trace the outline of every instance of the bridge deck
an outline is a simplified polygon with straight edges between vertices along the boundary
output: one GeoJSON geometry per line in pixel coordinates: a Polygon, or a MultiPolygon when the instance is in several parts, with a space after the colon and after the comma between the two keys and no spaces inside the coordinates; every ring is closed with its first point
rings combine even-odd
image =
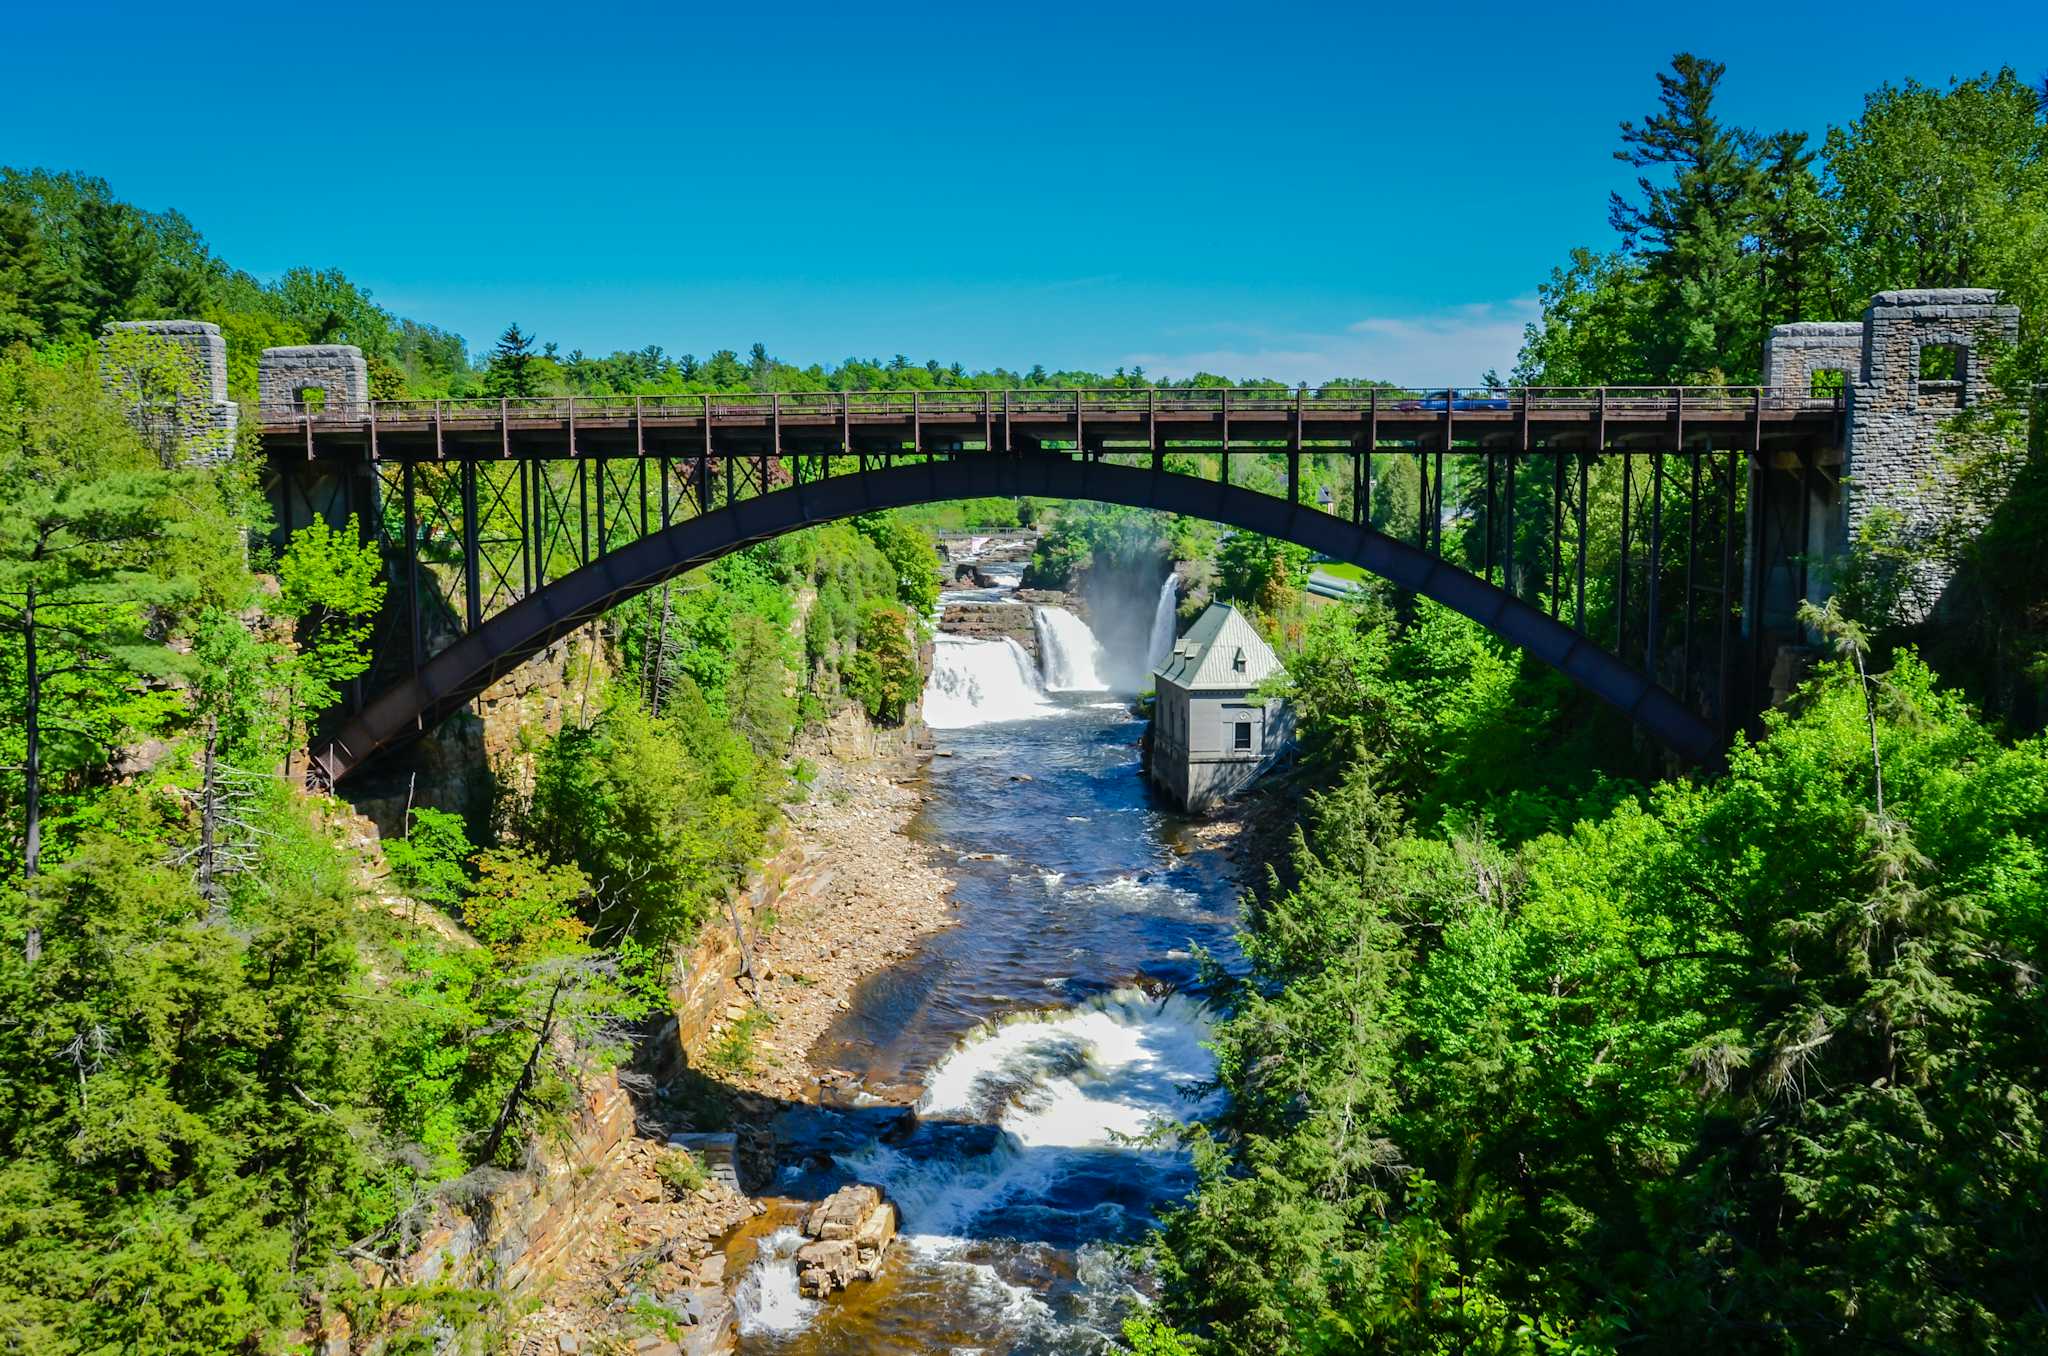
{"type": "Polygon", "coordinates": [[[1005,450],[1052,445],[1164,447],[1255,451],[1263,447],[1361,449],[1382,444],[1519,448],[1675,447],[1702,440],[1759,450],[1769,442],[1813,446],[1837,441],[1844,409],[1839,399],[1780,389],[1718,388],[1460,389],[1447,398],[1443,390],[1218,388],[1193,391],[969,391],[600,397],[373,402],[358,410],[261,410],[261,432],[271,452],[398,459],[524,455],[598,456],[703,452],[709,447],[808,453],[883,447],[919,452],[975,447],[1005,450]]]}

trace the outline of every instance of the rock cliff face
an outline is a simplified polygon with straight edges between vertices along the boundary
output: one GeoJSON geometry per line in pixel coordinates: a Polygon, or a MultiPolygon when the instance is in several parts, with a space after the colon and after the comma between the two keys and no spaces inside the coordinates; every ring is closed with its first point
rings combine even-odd
{"type": "Polygon", "coordinates": [[[477,698],[471,710],[457,714],[389,761],[342,785],[351,803],[386,836],[403,836],[407,805],[440,809],[460,814],[475,828],[485,825],[502,797],[530,789],[535,755],[545,739],[596,699],[613,668],[609,649],[595,627],[588,627],[552,645],[499,680],[477,698]]]}
{"type": "Polygon", "coordinates": [[[796,1252],[800,1290],[809,1297],[822,1298],[856,1280],[873,1280],[881,1274],[889,1244],[896,1234],[896,1213],[893,1205],[884,1200],[878,1187],[860,1184],[845,1186],[812,1208],[803,1219],[802,1232],[811,1240],[796,1252]]]}

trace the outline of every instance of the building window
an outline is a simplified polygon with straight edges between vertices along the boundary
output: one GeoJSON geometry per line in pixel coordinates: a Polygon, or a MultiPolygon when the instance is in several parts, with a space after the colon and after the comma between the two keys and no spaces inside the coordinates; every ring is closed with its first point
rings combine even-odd
{"type": "Polygon", "coordinates": [[[1238,750],[1248,750],[1252,748],[1252,724],[1248,721],[1238,721],[1235,725],[1234,747],[1238,750]]]}
{"type": "Polygon", "coordinates": [[[1964,346],[1957,344],[1934,343],[1921,346],[1919,353],[1919,388],[1922,394],[1960,390],[1967,375],[1967,356],[1964,346]]]}

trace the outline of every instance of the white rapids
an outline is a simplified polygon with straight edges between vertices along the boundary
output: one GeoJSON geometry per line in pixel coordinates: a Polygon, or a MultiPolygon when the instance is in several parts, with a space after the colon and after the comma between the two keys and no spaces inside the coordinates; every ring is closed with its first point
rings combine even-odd
{"type": "Polygon", "coordinates": [[[740,1331],[746,1335],[781,1335],[801,1331],[815,1317],[819,1304],[800,1295],[795,1253],[807,1240],[796,1227],[782,1227],[760,1241],[757,1260],[748,1268],[732,1295],[740,1331]]]}
{"type": "Polygon", "coordinates": [[[1150,674],[1164,664],[1172,650],[1176,638],[1178,594],[1178,578],[1170,569],[1161,585],[1156,603],[1147,649],[1145,686],[1151,686],[1150,674]]]}

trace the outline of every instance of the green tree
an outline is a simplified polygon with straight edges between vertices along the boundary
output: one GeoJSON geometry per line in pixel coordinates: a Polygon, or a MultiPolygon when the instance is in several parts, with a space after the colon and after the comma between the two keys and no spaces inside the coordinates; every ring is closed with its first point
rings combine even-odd
{"type": "Polygon", "coordinates": [[[166,469],[130,426],[88,362],[41,363],[17,349],[0,359],[0,635],[6,638],[20,723],[20,798],[9,795],[9,827],[17,832],[23,876],[34,877],[42,858],[45,779],[52,771],[76,777],[111,760],[114,740],[132,728],[152,728],[165,714],[164,706],[128,691],[136,675],[169,675],[189,666],[169,641],[168,621],[201,599],[200,551],[183,550],[178,539],[195,525],[188,504],[198,496],[199,472],[166,469]]]}
{"type": "Polygon", "coordinates": [[[900,723],[910,703],[916,700],[921,689],[911,621],[901,607],[873,600],[862,609],[856,652],[844,664],[846,692],[860,702],[872,719],[889,724],[900,723]]]}
{"type": "Polygon", "coordinates": [[[537,396],[543,392],[539,369],[540,358],[534,351],[534,340],[514,322],[503,332],[488,359],[483,379],[483,390],[489,395],[518,398],[537,396]]]}
{"type": "Polygon", "coordinates": [[[1755,275],[1744,255],[1761,188],[1755,137],[1720,121],[1713,102],[1726,67],[1690,53],[1678,54],[1669,73],[1658,73],[1659,108],[1639,123],[1624,121],[1617,158],[1637,169],[1670,169],[1668,184],[1645,174],[1637,178],[1637,199],[1611,194],[1610,223],[1622,236],[1626,250],[1640,251],[1655,298],[1650,314],[1653,326],[1643,346],[1653,381],[1701,381],[1731,371],[1742,376],[1754,370],[1755,358],[1747,357],[1760,343],[1754,299],[1755,275]]]}
{"type": "Polygon", "coordinates": [[[278,610],[298,624],[298,654],[289,668],[286,746],[293,744],[297,727],[331,707],[339,698],[342,685],[365,671],[370,663],[366,647],[386,590],[381,558],[374,544],[364,542],[353,514],[339,530],[319,518],[293,533],[278,563],[278,610]]]}

